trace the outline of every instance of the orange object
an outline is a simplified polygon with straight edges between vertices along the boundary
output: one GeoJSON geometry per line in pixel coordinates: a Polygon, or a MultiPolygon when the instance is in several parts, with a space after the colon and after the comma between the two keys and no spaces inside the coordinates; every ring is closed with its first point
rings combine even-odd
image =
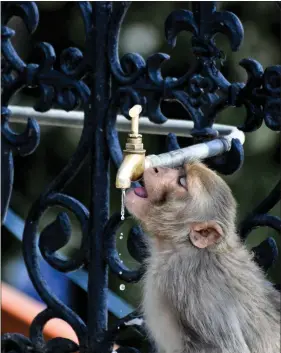
{"type": "MultiPolygon", "coordinates": [[[[11,286],[1,281],[1,309],[2,321],[1,319],[2,334],[7,333],[20,333],[29,338],[29,327],[35,316],[45,309],[46,305],[43,304],[25,294],[11,286]]],[[[70,339],[75,342],[78,343],[77,337],[73,329],[65,322],[59,319],[51,319],[46,325],[43,331],[45,339],[48,340],[55,337],[61,337],[70,339]]],[[[119,347],[115,346],[114,345],[114,351],[119,347]]]]}
{"type": "MultiPolygon", "coordinates": [[[[1,294],[2,300],[1,306],[2,322],[2,333],[20,333],[28,337],[29,335],[29,327],[35,316],[45,309],[45,305],[30,297],[11,286],[3,282],[2,283],[1,294]]],[[[59,336],[65,338],[69,338],[78,344],[78,340],[76,335],[72,328],[65,322],[59,319],[51,319],[46,325],[43,332],[46,340],[59,336]]]]}

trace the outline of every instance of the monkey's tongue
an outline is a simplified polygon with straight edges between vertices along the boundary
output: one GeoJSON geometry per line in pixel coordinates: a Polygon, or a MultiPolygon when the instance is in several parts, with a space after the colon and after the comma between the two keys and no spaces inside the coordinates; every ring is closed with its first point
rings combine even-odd
{"type": "Polygon", "coordinates": [[[143,187],[138,187],[134,189],[135,194],[140,197],[143,198],[147,198],[147,196],[148,196],[145,188],[143,187]]]}

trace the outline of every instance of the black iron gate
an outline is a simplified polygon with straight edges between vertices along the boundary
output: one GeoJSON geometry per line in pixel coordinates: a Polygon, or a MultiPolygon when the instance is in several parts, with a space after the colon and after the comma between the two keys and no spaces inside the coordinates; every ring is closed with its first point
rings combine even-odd
{"type": "MultiPolygon", "coordinates": [[[[39,21],[39,14],[35,2],[2,2],[2,184],[2,221],[8,208],[13,184],[13,155],[17,153],[24,156],[33,152],[39,144],[40,134],[39,126],[34,119],[30,118],[23,134],[16,134],[9,126],[9,101],[16,92],[26,86],[40,88],[40,100],[34,108],[38,111],[45,112],[55,105],[69,112],[81,105],[85,113],[84,126],[80,141],[74,154],[67,165],[34,203],[26,220],[23,238],[23,254],[30,278],[47,308],[36,317],[31,325],[29,338],[16,334],[5,334],[2,339],[2,350],[6,352],[74,352],[78,350],[82,353],[112,351],[113,343],[119,332],[131,325],[142,331],[142,321],[136,312],[122,319],[113,327],[107,328],[107,291],[108,269],[127,282],[138,281],[143,273],[142,264],[138,271],[132,271],[123,265],[116,250],[115,233],[122,222],[118,213],[109,218],[109,162],[111,158],[117,169],[122,160],[122,152],[115,126],[117,111],[128,117],[128,110],[135,104],[142,104],[144,113],[155,125],[167,121],[160,108],[161,100],[174,100],[180,103],[185,110],[187,119],[194,121],[193,137],[196,142],[216,137],[218,133],[213,127],[217,114],[229,106],[246,108],[247,115],[241,128],[245,133],[259,129],[263,121],[270,130],[280,131],[281,89],[280,79],[281,66],[274,66],[263,69],[260,63],[252,59],[244,59],[239,63],[248,73],[247,83],[229,82],[219,70],[225,54],[216,46],[214,36],[219,32],[227,36],[233,51],[237,51],[243,39],[243,27],[238,17],[230,12],[217,12],[215,2],[192,2],[192,11],[176,10],[169,15],[165,22],[165,34],[167,41],[172,47],[176,45],[177,34],[182,31],[192,32],[191,45],[196,61],[182,77],[162,77],[161,66],[170,56],[164,53],[153,54],[146,61],[137,53],[128,53],[119,60],[118,49],[119,31],[131,2],[77,2],[84,22],[86,45],[84,54],[76,48],[66,48],[60,57],[60,70],[54,69],[55,55],[53,47],[48,43],[39,43],[36,49],[42,54],[40,64],[26,63],[21,60],[10,41],[15,34],[6,24],[13,15],[21,17],[30,33],[35,31],[39,21]],[[79,316],[57,298],[42,277],[39,267],[39,251],[51,266],[61,272],[69,272],[86,265],[89,273],[88,290],[88,321],[86,326],[79,316]],[[70,259],[63,259],[56,252],[69,241],[67,229],[69,221],[65,213],[59,214],[57,221],[45,228],[37,242],[36,235],[40,218],[45,210],[58,204],[75,214],[81,225],[83,237],[79,251],[70,259]],[[64,193],[65,187],[75,176],[89,154],[91,158],[91,202],[88,208],[75,199],[64,193]],[[42,331],[47,321],[55,317],[60,318],[70,324],[79,338],[79,347],[69,339],[57,338],[45,342],[42,331]],[[90,84],[85,83],[85,76],[90,84]]],[[[254,227],[265,226],[281,231],[281,219],[266,213],[280,200],[280,181],[269,195],[240,225],[240,234],[244,240],[254,227]]],[[[222,174],[232,174],[240,168],[243,162],[243,147],[238,140],[234,140],[230,151],[219,157],[212,158],[207,163],[222,174]]],[[[276,244],[269,239],[254,249],[260,266],[269,267],[274,258],[276,244]]],[[[131,241],[131,253],[140,261],[144,255],[142,239],[145,235],[135,226],[130,237],[136,236],[137,241],[131,241]]],[[[175,135],[167,136],[169,151],[179,147],[175,135]]],[[[117,351],[136,352],[132,347],[117,351]]]]}

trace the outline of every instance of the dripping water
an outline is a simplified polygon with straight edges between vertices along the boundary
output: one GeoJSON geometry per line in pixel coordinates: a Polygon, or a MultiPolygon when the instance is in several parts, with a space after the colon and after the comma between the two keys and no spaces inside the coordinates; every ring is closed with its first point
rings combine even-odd
{"type": "Polygon", "coordinates": [[[125,220],[125,189],[122,189],[121,198],[121,219],[122,221],[125,220]]]}

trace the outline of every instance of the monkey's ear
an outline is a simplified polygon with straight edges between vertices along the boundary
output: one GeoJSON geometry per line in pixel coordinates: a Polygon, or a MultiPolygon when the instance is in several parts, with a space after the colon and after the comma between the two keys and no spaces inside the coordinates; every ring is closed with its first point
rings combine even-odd
{"type": "Polygon", "coordinates": [[[198,248],[205,248],[209,246],[214,244],[223,234],[222,228],[214,221],[209,221],[207,222],[195,223],[191,224],[190,239],[193,245],[197,247],[198,248]]]}

